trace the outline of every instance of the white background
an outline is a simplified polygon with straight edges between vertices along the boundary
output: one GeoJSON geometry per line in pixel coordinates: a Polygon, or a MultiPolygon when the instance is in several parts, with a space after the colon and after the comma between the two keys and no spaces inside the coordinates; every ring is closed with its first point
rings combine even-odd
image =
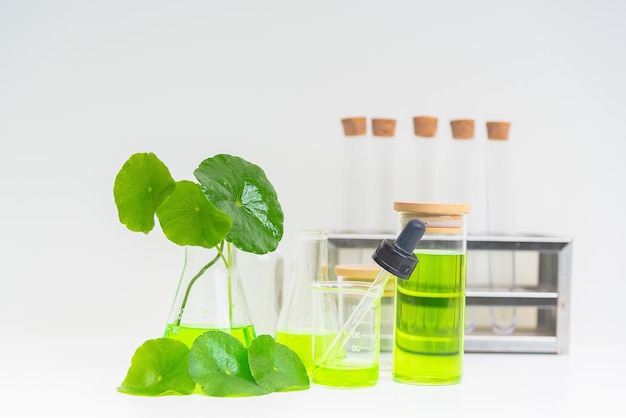
{"type": "Polygon", "coordinates": [[[571,344],[626,342],[623,308],[626,283],[622,260],[626,251],[623,209],[626,97],[625,2],[604,0],[560,1],[196,1],[1,1],[0,8],[0,309],[4,335],[126,335],[141,341],[161,334],[181,266],[181,249],[165,239],[158,228],[150,235],[132,233],[119,223],[112,193],[114,176],[132,152],[153,151],[169,166],[175,179],[192,179],[192,171],[204,159],[218,153],[236,154],[263,167],[277,190],[285,213],[285,236],[298,227],[335,227],[337,144],[342,135],[340,118],[356,115],[397,118],[397,138],[412,136],[411,117],[422,113],[440,117],[442,137],[449,136],[447,121],[457,118],[475,118],[479,137],[487,120],[509,120],[516,149],[517,228],[521,232],[573,237],[574,241],[571,318],[571,344]]]}

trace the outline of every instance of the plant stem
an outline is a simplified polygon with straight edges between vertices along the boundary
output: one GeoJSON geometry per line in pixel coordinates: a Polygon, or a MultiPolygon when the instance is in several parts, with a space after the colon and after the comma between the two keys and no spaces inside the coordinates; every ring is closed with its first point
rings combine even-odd
{"type": "MultiPolygon", "coordinates": [[[[216,263],[219,258],[222,258],[228,268],[228,262],[224,258],[222,250],[224,245],[224,241],[222,241],[219,246],[216,246],[217,253],[215,257],[207,264],[201,268],[199,272],[191,279],[187,287],[181,306],[180,311],[175,322],[175,326],[179,326],[183,315],[184,310],[190,294],[191,289],[193,285],[197,280],[200,277],[212,266],[216,263]]],[[[230,293],[229,298],[230,300],[230,293]]]]}

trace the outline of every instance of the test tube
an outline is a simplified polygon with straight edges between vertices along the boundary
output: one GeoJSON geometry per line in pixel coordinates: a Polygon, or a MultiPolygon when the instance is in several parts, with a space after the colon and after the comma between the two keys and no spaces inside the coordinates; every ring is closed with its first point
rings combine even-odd
{"type": "Polygon", "coordinates": [[[439,181],[439,156],[438,149],[440,144],[436,137],[438,122],[438,118],[431,116],[417,116],[413,118],[414,129],[414,133],[417,138],[416,157],[414,164],[417,171],[415,174],[418,182],[416,196],[418,201],[428,202],[438,200],[439,181]]]}
{"type": "Polygon", "coordinates": [[[362,200],[366,191],[363,179],[363,164],[365,145],[365,138],[367,127],[367,117],[359,117],[342,118],[343,135],[339,148],[339,157],[337,168],[338,193],[335,200],[336,206],[336,219],[337,229],[343,232],[362,232],[363,219],[362,200]]]}
{"type": "MultiPolygon", "coordinates": [[[[515,233],[514,192],[514,169],[509,134],[510,122],[487,122],[486,165],[487,205],[488,234],[493,235],[510,236],[515,233]]],[[[491,291],[513,291],[515,287],[515,250],[494,250],[488,252],[489,262],[489,287],[491,291]]],[[[506,335],[512,333],[516,326],[516,307],[497,307],[490,307],[490,319],[493,332],[499,335],[506,335]]]]}
{"type": "Polygon", "coordinates": [[[377,233],[389,233],[395,231],[395,214],[393,209],[395,174],[391,167],[395,167],[394,154],[396,120],[388,118],[372,118],[372,138],[368,138],[368,162],[367,167],[369,167],[366,187],[370,190],[371,199],[363,206],[369,217],[366,221],[366,227],[369,231],[377,233]],[[378,166],[382,169],[374,169],[378,166]]]}
{"type": "MultiPolygon", "coordinates": [[[[456,174],[448,179],[444,189],[447,193],[444,200],[470,203],[473,212],[467,219],[467,236],[476,236],[485,235],[487,230],[486,199],[486,193],[484,171],[484,159],[482,145],[475,137],[475,121],[471,119],[459,119],[450,122],[453,140],[447,150],[447,172],[456,174]]],[[[487,273],[489,268],[488,261],[488,255],[483,251],[467,250],[466,282],[468,291],[480,288],[481,282],[486,282],[487,273]]],[[[476,306],[466,306],[465,333],[468,334],[472,333],[476,325],[478,312],[476,306]]]]}

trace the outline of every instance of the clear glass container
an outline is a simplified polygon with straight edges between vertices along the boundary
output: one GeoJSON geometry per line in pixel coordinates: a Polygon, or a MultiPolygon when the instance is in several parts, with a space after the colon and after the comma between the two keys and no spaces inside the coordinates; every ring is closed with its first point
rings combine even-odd
{"type": "Polygon", "coordinates": [[[193,246],[184,247],[184,260],[182,272],[167,323],[164,336],[179,340],[190,346],[197,337],[208,330],[222,330],[238,338],[245,346],[249,345],[256,335],[242,287],[237,255],[238,251],[231,243],[224,241],[224,247],[211,249],[193,246]]]}
{"type": "MultiPolygon", "coordinates": [[[[471,214],[467,220],[468,224],[467,229],[468,236],[485,236],[487,231],[486,184],[485,176],[484,143],[475,138],[475,123],[473,119],[460,119],[451,121],[452,140],[446,150],[446,173],[448,173],[443,191],[442,200],[448,202],[464,202],[471,205],[471,214]]],[[[467,256],[467,267],[466,282],[468,290],[476,290],[487,286],[488,279],[489,261],[487,252],[469,250],[467,256]]],[[[466,309],[465,328],[467,334],[472,333],[478,320],[478,308],[469,305],[466,309]]]]}
{"type": "MultiPolygon", "coordinates": [[[[392,348],[393,330],[394,301],[395,281],[395,276],[391,276],[385,287],[380,303],[380,352],[391,352],[392,348]]],[[[338,281],[355,282],[365,283],[369,285],[375,280],[381,271],[381,267],[377,264],[374,263],[370,264],[340,264],[335,266],[335,274],[338,281]]]]}
{"type": "Polygon", "coordinates": [[[395,202],[394,207],[397,211],[398,231],[402,230],[410,219],[420,219],[426,226],[426,233],[413,251],[419,259],[416,268],[407,280],[398,279],[396,283],[395,304],[395,315],[392,375],[394,381],[412,384],[451,384],[460,382],[462,373],[464,338],[467,238],[467,216],[471,205],[406,202],[395,202]]]}
{"type": "Polygon", "coordinates": [[[323,386],[347,388],[373,386],[378,382],[379,370],[380,295],[370,288],[371,283],[351,281],[326,281],[312,284],[313,300],[313,366],[311,377],[314,384],[323,386]],[[366,307],[355,328],[349,332],[343,333],[354,315],[364,302],[366,307]],[[338,338],[342,341],[337,347],[333,344],[338,338]]]}
{"type": "Polygon", "coordinates": [[[275,336],[276,341],[287,346],[298,354],[310,375],[312,364],[312,285],[317,282],[327,280],[328,258],[328,233],[323,230],[297,230],[294,234],[291,262],[291,273],[288,278],[289,282],[289,287],[277,321],[275,336]]]}
{"type": "Polygon", "coordinates": [[[366,184],[363,179],[365,172],[364,160],[366,152],[366,145],[367,119],[363,117],[342,118],[343,134],[338,149],[337,174],[337,194],[334,200],[335,206],[335,229],[346,233],[362,232],[365,220],[364,213],[361,209],[366,197],[366,184]]]}
{"type": "MultiPolygon", "coordinates": [[[[515,236],[515,194],[514,167],[512,155],[511,141],[508,139],[510,122],[487,122],[486,164],[487,206],[487,227],[489,235],[498,236],[515,236]]],[[[516,286],[516,256],[515,251],[488,251],[489,263],[489,290],[494,291],[513,291],[516,286]]],[[[515,306],[507,307],[490,307],[490,317],[492,329],[495,334],[502,335],[509,335],[515,330],[517,321],[517,311],[515,306]]]]}

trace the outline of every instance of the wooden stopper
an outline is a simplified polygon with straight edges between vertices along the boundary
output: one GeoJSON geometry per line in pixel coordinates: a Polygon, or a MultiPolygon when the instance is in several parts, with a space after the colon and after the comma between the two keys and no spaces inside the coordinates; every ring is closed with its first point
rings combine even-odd
{"type": "Polygon", "coordinates": [[[387,137],[393,137],[395,133],[396,121],[395,119],[377,118],[372,118],[372,132],[374,136],[387,137]]]}
{"type": "Polygon", "coordinates": [[[343,127],[345,136],[354,136],[365,135],[366,131],[366,117],[354,117],[352,118],[345,118],[341,120],[343,127]]]}
{"type": "Polygon", "coordinates": [[[488,139],[493,140],[507,140],[509,135],[510,122],[486,122],[487,129],[488,139]]]}
{"type": "Polygon", "coordinates": [[[414,132],[416,136],[425,137],[433,137],[436,135],[438,120],[436,117],[426,116],[418,116],[413,118],[414,128],[414,132]]]}
{"type": "Polygon", "coordinates": [[[460,119],[450,121],[452,131],[452,135],[454,139],[472,139],[474,136],[474,119],[460,119]]]}

